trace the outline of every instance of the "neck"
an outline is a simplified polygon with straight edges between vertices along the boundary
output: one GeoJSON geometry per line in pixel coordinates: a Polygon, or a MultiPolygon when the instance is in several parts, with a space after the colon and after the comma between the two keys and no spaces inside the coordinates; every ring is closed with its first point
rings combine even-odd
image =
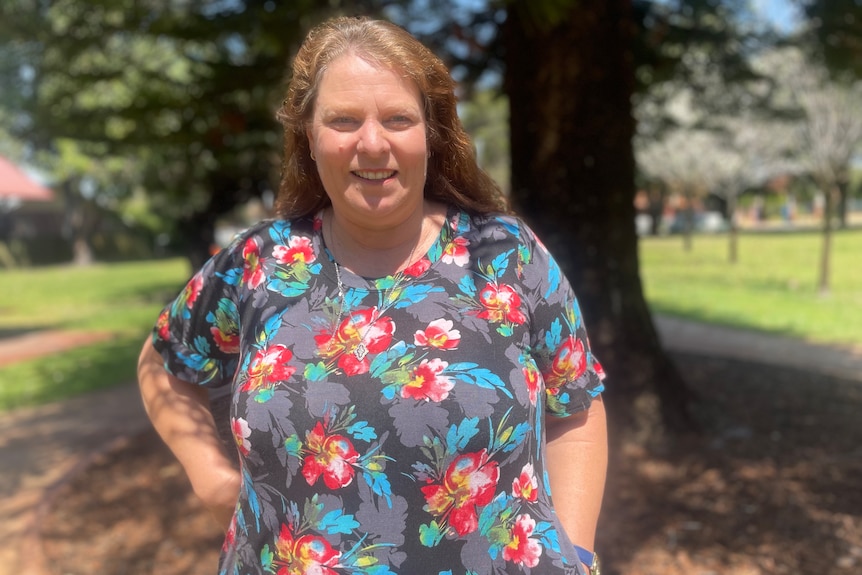
{"type": "Polygon", "coordinates": [[[445,220],[445,207],[438,205],[426,205],[397,229],[370,230],[366,229],[353,229],[349,224],[343,223],[331,209],[324,212],[324,239],[340,267],[349,269],[355,274],[367,277],[384,277],[401,271],[422,257],[436,238],[445,220]]]}

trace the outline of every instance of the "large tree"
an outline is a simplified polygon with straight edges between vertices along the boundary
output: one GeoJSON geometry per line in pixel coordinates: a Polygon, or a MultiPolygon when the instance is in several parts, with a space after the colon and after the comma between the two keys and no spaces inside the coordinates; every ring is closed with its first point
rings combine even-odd
{"type": "Polygon", "coordinates": [[[680,428],[686,424],[687,391],[677,371],[663,351],[643,295],[638,265],[634,203],[634,161],[632,143],[635,127],[630,103],[635,86],[633,51],[635,27],[629,0],[580,0],[557,12],[537,13],[534,2],[512,2],[504,28],[506,73],[505,86],[511,108],[512,193],[520,212],[542,230],[546,242],[559,259],[581,300],[596,352],[607,365],[613,385],[611,412],[644,432],[655,433],[655,422],[638,419],[639,414],[654,414],[657,399],[664,408],[665,422],[680,428]],[[653,409],[637,410],[639,402],[647,402],[653,409]]]}

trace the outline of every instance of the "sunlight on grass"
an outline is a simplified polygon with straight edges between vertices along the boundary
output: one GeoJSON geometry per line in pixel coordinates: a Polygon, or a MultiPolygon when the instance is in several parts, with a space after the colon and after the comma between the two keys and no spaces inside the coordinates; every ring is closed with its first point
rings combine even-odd
{"type": "Polygon", "coordinates": [[[111,332],[112,337],[101,343],[14,364],[0,368],[0,409],[41,403],[134,379],[137,354],[144,339],[151,329],[160,310],[181,289],[189,274],[187,261],[180,259],[97,265],[89,267],[59,266],[0,272],[0,293],[13,294],[0,304],[0,332],[7,334],[45,329],[58,329],[111,332]]]}
{"type": "Polygon", "coordinates": [[[647,300],[654,311],[697,320],[753,329],[770,331],[826,343],[862,344],[862,230],[836,232],[832,255],[831,292],[827,295],[819,295],[817,285],[822,239],[819,233],[747,234],[739,237],[739,262],[732,264],[728,261],[728,238],[724,235],[695,237],[692,251],[685,253],[680,237],[645,238],[640,243],[641,271],[647,300]]]}

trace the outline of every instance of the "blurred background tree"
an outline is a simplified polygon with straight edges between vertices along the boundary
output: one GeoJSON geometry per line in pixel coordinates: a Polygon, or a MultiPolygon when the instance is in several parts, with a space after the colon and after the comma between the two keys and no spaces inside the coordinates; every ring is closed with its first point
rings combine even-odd
{"type": "MultiPolygon", "coordinates": [[[[272,0],[6,0],[0,8],[0,95],[10,134],[27,143],[22,153],[80,204],[118,212],[122,221],[156,237],[165,237],[197,267],[211,253],[217,221],[254,197],[267,207],[274,196],[280,168],[280,131],[273,114],[283,94],[289,60],[310,25],[335,13],[384,15],[402,24],[444,56],[462,87],[464,120],[477,137],[478,155],[508,188],[518,211],[535,226],[555,253],[578,291],[595,348],[614,381],[615,412],[621,420],[654,438],[666,426],[686,429],[688,395],[684,383],[663,352],[643,296],[638,266],[634,200],[636,171],[633,142],[637,129],[632,102],[653,101],[638,116],[644,138],[657,138],[677,125],[663,104],[684,84],[706,119],[726,115],[765,98],[749,89],[758,77],[750,61],[777,39],[745,0],[514,0],[508,1],[348,0],[276,2],[272,0]],[[489,117],[508,113],[508,153],[497,125],[489,117]],[[503,154],[510,155],[510,175],[503,177],[503,154]]],[[[844,74],[859,73],[844,57],[859,47],[843,22],[855,9],[849,0],[842,13],[813,1],[803,3],[812,24],[793,39],[822,54],[844,74]]],[[[86,218],[81,218],[81,245],[86,243],[86,218]]]]}

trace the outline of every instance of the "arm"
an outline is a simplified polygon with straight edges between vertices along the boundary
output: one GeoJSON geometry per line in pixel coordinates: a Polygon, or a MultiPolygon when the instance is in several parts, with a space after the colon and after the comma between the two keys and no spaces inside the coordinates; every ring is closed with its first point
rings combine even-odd
{"type": "Polygon", "coordinates": [[[234,511],[240,488],[240,475],[233,465],[225,450],[209,408],[209,403],[206,389],[176,378],[165,370],[161,357],[148,339],[144,344],[138,363],[138,381],[145,409],[156,430],[177,458],[187,474],[195,493],[203,502],[223,528],[227,529],[234,511]]]}
{"type": "Polygon", "coordinates": [[[600,396],[595,398],[587,411],[565,418],[546,417],[547,433],[547,459],[546,464],[556,511],[572,543],[589,550],[594,550],[595,535],[605,484],[608,456],[606,419],[603,403],[600,396]]]}

